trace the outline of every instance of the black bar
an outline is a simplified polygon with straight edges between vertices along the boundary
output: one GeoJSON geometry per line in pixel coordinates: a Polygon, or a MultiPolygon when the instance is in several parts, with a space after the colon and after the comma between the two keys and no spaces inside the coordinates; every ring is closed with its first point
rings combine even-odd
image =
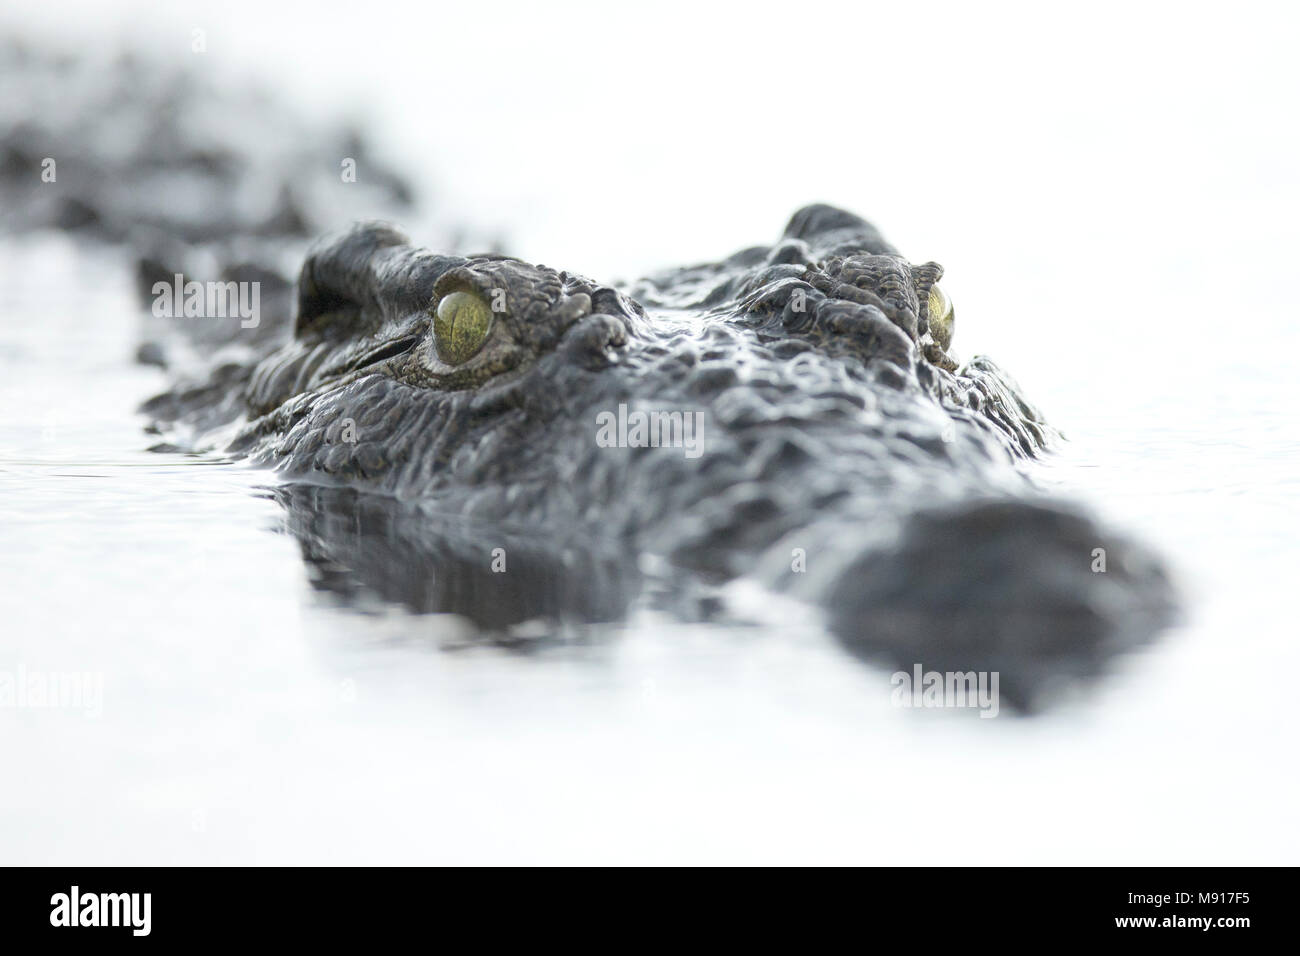
{"type": "Polygon", "coordinates": [[[493,939],[502,932],[536,930],[535,943],[585,935],[593,920],[625,922],[628,935],[678,933],[681,922],[697,921],[705,931],[765,932],[780,927],[806,932],[809,941],[842,928],[846,919],[864,945],[886,938],[957,942],[974,931],[980,940],[1037,940],[1048,934],[1070,938],[1130,937],[1136,941],[1210,939],[1231,945],[1263,930],[1272,939],[1287,933],[1293,919],[1284,910],[1296,881],[1293,869],[1176,868],[1132,869],[917,868],[819,874],[602,875],[591,883],[581,871],[558,878],[534,874],[498,875],[490,880],[421,869],[224,868],[12,868],[3,871],[0,919],[6,942],[57,942],[61,936],[94,945],[107,939],[197,941],[205,944],[274,941],[338,943],[351,938],[372,944],[387,937],[448,940],[449,925],[493,939]],[[118,917],[118,926],[51,925],[68,917],[74,885],[81,905],[77,920],[118,917]],[[145,894],[149,894],[147,936],[144,930],[145,894]]]}

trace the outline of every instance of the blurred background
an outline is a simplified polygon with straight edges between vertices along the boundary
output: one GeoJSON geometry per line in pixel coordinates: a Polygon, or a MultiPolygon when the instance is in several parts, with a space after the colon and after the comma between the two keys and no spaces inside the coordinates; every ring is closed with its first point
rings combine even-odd
{"type": "Polygon", "coordinates": [[[612,280],[774,241],[798,205],[825,200],[870,217],[912,261],[940,260],[957,310],[956,352],[991,354],[1072,440],[1040,474],[1167,554],[1190,596],[1187,621],[1101,686],[1040,719],[980,721],[890,708],[887,675],[854,667],[796,611],[748,594],[735,595],[765,626],[707,630],[648,617],[600,652],[523,661],[481,651],[433,654],[434,626],[400,611],[344,612],[312,592],[257,473],[148,455],[134,407],[164,382],[159,372],[132,365],[139,318],[128,272],[56,231],[5,241],[0,271],[0,665],[103,673],[103,715],[0,707],[0,759],[12,772],[0,802],[0,857],[9,862],[779,861],[897,863],[1295,863],[1300,844],[1290,677],[1300,665],[1288,579],[1298,565],[1294,265],[1299,258],[1296,12],[1284,4],[1203,5],[675,4],[418,5],[374,2],[44,3],[0,12],[3,33],[86,55],[127,47],[225,82],[258,79],[310,117],[361,122],[386,160],[413,179],[419,207],[407,229],[431,244],[457,222],[524,258],[612,280]]]}

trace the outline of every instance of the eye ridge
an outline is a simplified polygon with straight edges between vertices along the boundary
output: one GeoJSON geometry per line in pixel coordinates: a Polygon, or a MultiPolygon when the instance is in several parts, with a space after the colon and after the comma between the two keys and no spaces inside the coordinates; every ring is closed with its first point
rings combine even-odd
{"type": "Polygon", "coordinates": [[[438,303],[433,322],[435,343],[439,359],[448,365],[459,365],[470,359],[480,350],[487,339],[492,327],[493,313],[483,298],[471,292],[459,290],[444,295],[438,303]]]}

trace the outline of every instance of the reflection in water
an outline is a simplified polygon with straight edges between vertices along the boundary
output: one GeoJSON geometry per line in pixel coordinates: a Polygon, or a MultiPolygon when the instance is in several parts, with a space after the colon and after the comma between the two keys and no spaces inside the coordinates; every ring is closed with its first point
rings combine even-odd
{"type": "Polygon", "coordinates": [[[435,512],[425,503],[403,501],[344,488],[291,484],[273,488],[270,495],[286,509],[288,531],[298,540],[314,586],[337,595],[349,605],[364,606],[378,599],[400,605],[416,613],[453,613],[463,616],[488,638],[509,640],[522,624],[540,621],[552,627],[622,621],[643,587],[635,559],[624,550],[600,542],[568,540],[552,535],[513,531],[435,512]]]}
{"type": "MultiPolygon", "coordinates": [[[[1119,655],[1144,644],[1173,618],[1172,592],[1161,566],[1142,550],[1119,538],[1102,537],[1116,561],[1106,574],[1095,574],[1075,560],[1100,533],[1088,520],[1050,507],[1007,501],[912,518],[900,539],[863,552],[824,602],[826,627],[851,656],[892,671],[921,665],[942,671],[998,673],[1007,705],[1023,711],[1035,711],[1068,684],[1104,675],[1119,655]],[[1059,555],[1029,544],[1025,529],[1041,525],[1038,540],[1054,542],[1059,555]],[[972,576],[968,562],[978,543],[984,574],[972,576]],[[1018,592],[1032,584],[1041,600],[1030,606],[1018,592]]],[[[683,621],[719,620],[726,616],[715,586],[688,571],[642,564],[630,546],[586,536],[562,537],[479,522],[438,512],[429,501],[405,501],[346,488],[296,483],[273,487],[268,494],[285,509],[287,529],[298,542],[314,586],[363,611],[390,602],[417,614],[456,614],[472,626],[474,641],[529,648],[571,636],[576,626],[623,623],[637,607],[650,607],[683,621]]],[[[584,640],[608,638],[608,632],[583,630],[584,640]]]]}

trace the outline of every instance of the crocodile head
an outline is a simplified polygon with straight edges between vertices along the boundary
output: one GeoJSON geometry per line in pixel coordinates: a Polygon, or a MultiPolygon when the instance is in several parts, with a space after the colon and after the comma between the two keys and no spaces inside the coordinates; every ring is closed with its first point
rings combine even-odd
{"type": "Polygon", "coordinates": [[[950,354],[953,309],[937,283],[943,272],[937,264],[910,265],[861,220],[826,206],[798,212],[776,247],[748,249],[722,262],[656,275],[622,290],[570,273],[501,256],[453,257],[417,250],[391,226],[368,223],[327,241],[308,256],[299,276],[296,314],[290,339],[242,366],[236,406],[246,422],[232,447],[293,475],[354,484],[402,497],[435,497],[463,512],[494,520],[579,520],[585,513],[608,526],[607,505],[621,498],[615,477],[632,481],[647,471],[673,471],[703,499],[724,486],[699,483],[731,466],[772,474],[753,490],[784,497],[797,491],[779,480],[813,477],[796,459],[819,462],[817,488],[850,491],[871,476],[876,498],[920,480],[929,468],[971,486],[1044,445],[1050,431],[1008,378],[983,359],[960,368],[950,354]],[[635,447],[608,455],[599,423],[640,413],[677,413],[669,424],[700,425],[685,453],[635,447]],[[903,454],[918,459],[911,468],[881,469],[888,457],[903,454]],[[578,494],[567,496],[553,486],[558,480],[578,494]]]}
{"type": "Polygon", "coordinates": [[[1148,638],[1171,605],[1165,573],[1143,549],[1111,535],[1078,509],[1038,495],[1023,467],[1053,435],[1013,382],[986,358],[959,363],[952,353],[953,307],[941,287],[942,267],[904,260],[867,222],[836,208],[812,205],[796,213],[775,246],[749,248],[719,262],[668,271],[618,289],[569,272],[499,256],[449,256],[418,250],[389,225],[364,224],[318,245],[301,268],[293,327],[243,361],[220,365],[206,382],[181,386],[147,406],[161,424],[185,424],[298,481],[362,489],[487,526],[526,529],[564,541],[599,539],[718,581],[747,575],[805,598],[825,612],[833,630],[857,654],[947,670],[1001,670],[1004,693],[1027,700],[1053,677],[1095,673],[1110,652],[1148,638]],[[1098,550],[1111,556],[1107,572],[1095,573],[1098,550]]]}

